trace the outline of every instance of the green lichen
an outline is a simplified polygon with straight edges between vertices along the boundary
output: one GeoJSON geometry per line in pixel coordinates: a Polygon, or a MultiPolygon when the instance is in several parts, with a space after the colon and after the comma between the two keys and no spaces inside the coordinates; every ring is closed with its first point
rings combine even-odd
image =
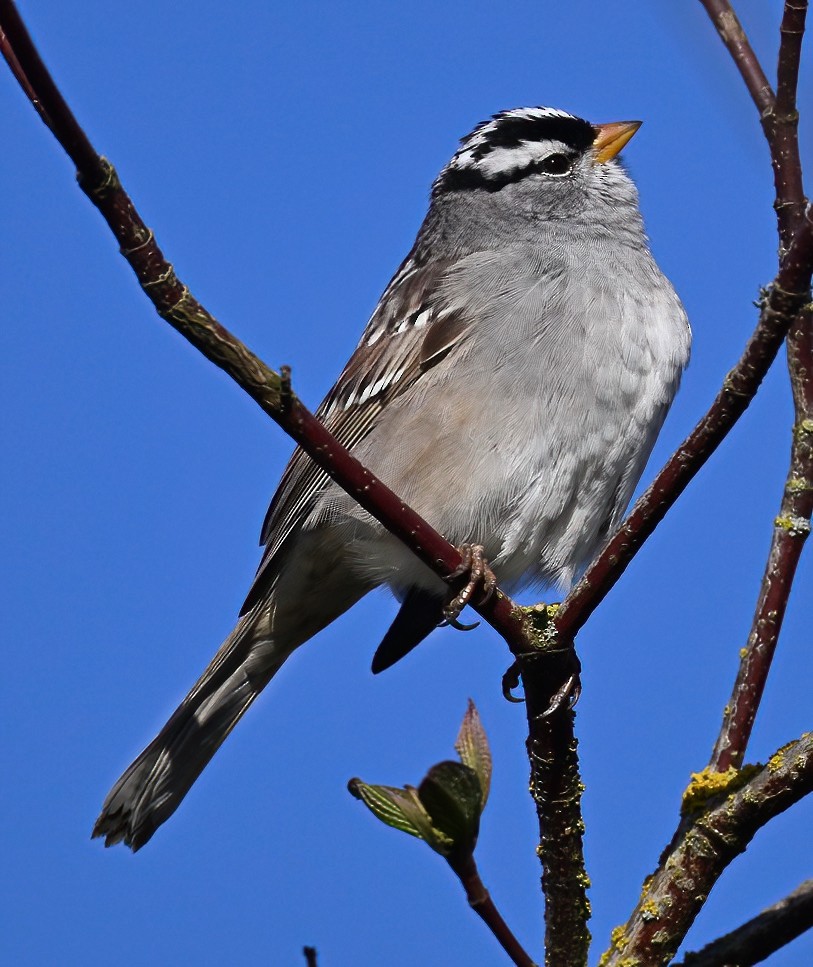
{"type": "Polygon", "coordinates": [[[775,517],[774,524],[776,527],[784,530],[792,537],[806,536],[810,533],[811,525],[809,521],[804,517],[793,515],[787,515],[775,517]]]}
{"type": "Polygon", "coordinates": [[[534,649],[538,651],[550,651],[561,647],[553,620],[560,607],[558,603],[548,604],[541,603],[528,607],[517,607],[516,612],[526,620],[532,634],[534,649]]]}
{"type": "Polygon", "coordinates": [[[790,494],[805,493],[813,489],[813,485],[807,480],[805,478],[792,476],[787,479],[785,487],[785,491],[790,494]]]}
{"type": "Polygon", "coordinates": [[[693,815],[703,811],[710,800],[735,792],[741,788],[756,774],[761,771],[762,765],[747,765],[740,769],[732,767],[724,772],[715,772],[707,768],[700,772],[691,774],[690,782],[683,794],[680,813],[685,816],[693,815]]]}

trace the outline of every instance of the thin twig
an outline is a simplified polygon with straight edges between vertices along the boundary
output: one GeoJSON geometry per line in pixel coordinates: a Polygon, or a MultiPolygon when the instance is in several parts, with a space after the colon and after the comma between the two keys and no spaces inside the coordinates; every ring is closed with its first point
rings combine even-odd
{"type": "Polygon", "coordinates": [[[786,897],[764,910],[760,914],[696,952],[687,954],[682,962],[674,967],[725,967],[734,963],[739,967],[749,967],[762,961],[813,927],[813,880],[806,880],[786,897]]]}
{"type": "Polygon", "coordinates": [[[95,151],[86,135],[77,122],[34,47],[27,30],[13,2],[4,0],[0,9],[0,51],[37,112],[70,157],[78,171],[84,171],[91,180],[101,181],[103,177],[99,156],[95,151]]]}
{"type": "Polygon", "coordinates": [[[516,967],[536,967],[534,962],[521,945],[501,915],[480,877],[473,855],[469,853],[459,865],[449,860],[451,866],[464,888],[469,903],[473,910],[485,923],[516,967]]]}
{"type": "Polygon", "coordinates": [[[800,53],[807,9],[807,0],[788,0],[785,5],[780,35],[777,94],[775,95],[729,0],[700,0],[707,11],[732,57],[760,114],[760,119],[771,155],[776,195],[775,207],[777,212],[782,252],[788,247],[794,228],[806,209],[798,147],[796,97],[800,53]]]}
{"type": "MultiPolygon", "coordinates": [[[[754,619],[731,698],[725,709],[723,724],[712,754],[709,768],[723,771],[742,762],[778,640],[801,549],[810,528],[810,516],[813,509],[811,450],[811,434],[807,429],[813,416],[808,385],[812,377],[809,338],[810,310],[800,312],[790,333],[788,347],[790,372],[794,395],[795,419],[789,472],[778,516],[775,520],[772,539],[754,619]]],[[[796,98],[801,50],[808,0],[789,0],[785,4],[781,26],[777,74],[777,95],[774,103],[761,113],[763,128],[770,150],[774,173],[780,250],[786,252],[807,224],[802,219],[806,204],[798,146],[796,98]]]]}
{"type": "Polygon", "coordinates": [[[723,42],[729,51],[759,111],[763,113],[773,108],[775,96],[769,81],[759,61],[754,52],[737,16],[728,0],[700,0],[714,24],[723,42]]]}
{"type": "MultiPolygon", "coordinates": [[[[778,273],[766,299],[757,326],[739,362],[729,374],[710,409],[670,459],[566,599],[555,618],[554,624],[562,640],[572,639],[618,579],[639,549],[745,410],[775,358],[798,311],[808,299],[813,263],[813,217],[804,197],[795,120],[774,115],[775,97],[765,74],[728,0],[700,0],[716,25],[762,115],[763,125],[773,161],[782,246],[778,273]]],[[[780,61],[784,71],[784,97],[787,101],[798,66],[794,67],[801,38],[781,53],[780,61]]],[[[792,22],[794,29],[803,29],[806,3],[802,12],[797,11],[792,22]]],[[[789,21],[787,10],[783,24],[789,21]]]]}
{"type": "Polygon", "coordinates": [[[765,133],[770,146],[776,187],[776,208],[782,246],[786,248],[805,206],[803,175],[798,145],[798,114],[796,101],[801,53],[809,0],[786,0],[780,30],[780,43],[777,71],[777,90],[774,108],[764,120],[765,133]]]}
{"type": "Polygon", "coordinates": [[[760,828],[813,790],[813,733],[808,733],[777,752],[765,766],[753,767],[753,772],[732,772],[731,786],[721,791],[715,784],[707,801],[693,801],[672,843],[662,856],[657,870],[646,881],[640,900],[627,923],[613,932],[613,945],[602,959],[602,967],[615,967],[635,963],[655,967],[669,963],[718,878],[735,857],[742,853],[760,828]]]}
{"type": "Polygon", "coordinates": [[[809,308],[800,313],[788,337],[788,359],[795,411],[789,470],[778,515],[775,519],[770,549],[755,615],[731,698],[725,708],[723,723],[708,767],[721,773],[732,767],[739,768],[742,763],[775,651],[798,562],[811,527],[813,508],[813,309],[809,308]]]}
{"type": "Polygon", "coordinates": [[[808,4],[808,0],[786,0],[780,30],[780,47],[778,61],[775,111],[779,114],[794,114],[796,110],[796,101],[801,54],[808,4]]]}

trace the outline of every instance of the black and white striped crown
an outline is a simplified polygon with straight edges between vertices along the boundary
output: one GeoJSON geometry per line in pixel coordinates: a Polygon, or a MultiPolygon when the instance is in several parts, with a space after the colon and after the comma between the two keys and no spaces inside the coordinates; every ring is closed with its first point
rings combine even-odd
{"type": "Polygon", "coordinates": [[[479,124],[461,140],[459,149],[437,178],[433,188],[433,194],[458,188],[473,187],[497,187],[520,175],[539,158],[540,145],[556,141],[577,154],[585,150],[593,143],[597,131],[589,122],[561,110],[547,107],[529,107],[504,111],[479,124]]]}

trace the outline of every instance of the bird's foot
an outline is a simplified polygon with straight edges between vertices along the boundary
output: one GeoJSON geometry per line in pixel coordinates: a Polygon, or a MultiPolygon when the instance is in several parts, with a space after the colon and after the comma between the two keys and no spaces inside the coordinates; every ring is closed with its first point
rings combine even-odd
{"type": "Polygon", "coordinates": [[[473,602],[483,604],[490,599],[497,585],[497,580],[485,557],[483,546],[464,543],[458,547],[462,559],[460,564],[450,576],[450,580],[468,575],[468,580],[464,587],[444,606],[443,613],[446,623],[461,630],[467,630],[465,626],[460,624],[457,619],[465,606],[473,602]]]}
{"type": "Polygon", "coordinates": [[[502,690],[504,698],[511,702],[520,703],[526,700],[514,694],[514,690],[519,687],[520,677],[534,676],[533,688],[540,693],[536,699],[536,705],[542,703],[543,709],[538,715],[544,719],[561,710],[572,710],[578,701],[582,690],[580,675],[581,665],[574,648],[570,646],[547,651],[531,652],[518,657],[502,677],[502,690]]]}

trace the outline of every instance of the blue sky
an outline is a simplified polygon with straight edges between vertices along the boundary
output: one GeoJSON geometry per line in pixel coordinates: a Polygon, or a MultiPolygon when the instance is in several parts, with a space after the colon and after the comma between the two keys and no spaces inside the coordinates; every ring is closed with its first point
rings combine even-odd
{"type": "MultiPolygon", "coordinates": [[[[7,572],[2,584],[4,755],[3,960],[17,964],[303,963],[301,946],[316,945],[322,967],[456,963],[487,967],[505,962],[447,870],[424,846],[379,825],[344,789],[350,776],[392,784],[418,781],[430,764],[448,756],[469,695],[476,701],[492,742],[496,768],[478,855],[485,882],[519,937],[539,957],[542,931],[534,818],[527,792],[523,710],[502,701],[499,684],[509,653],[493,632],[438,632],[403,664],[374,679],[368,662],[396,607],[386,595],[372,596],[295,655],[228,741],[175,816],[137,856],[89,841],[90,829],[111,782],[159,728],[227,634],[257,564],[259,524],[292,445],[246,396],[153,315],[100,218],[75,186],[70,165],[6,73],[0,78],[2,221],[2,490],[7,572]]],[[[646,124],[626,152],[655,252],[686,304],[695,332],[694,357],[645,477],[651,476],[706,408],[756,322],[752,302],[776,269],[771,176],[754,109],[699,4],[519,3],[301,4],[110,3],[80,0],[72,4],[20,5],[47,61],[97,148],[112,160],[160,244],[199,299],[270,364],[291,363],[299,395],[314,406],[331,385],[424,215],[429,183],[477,120],[506,107],[548,103],[599,121],[642,117],[646,124]]],[[[687,492],[579,639],[586,690],[578,708],[596,960],[613,925],[624,920],[676,823],[679,792],[707,760],[747,633],[786,469],[791,409],[782,363],[734,433],[687,492]]],[[[725,874],[689,937],[695,948],[775,901],[811,874],[811,803],[804,803],[762,832],[725,874]]],[[[810,726],[811,559],[803,560],[749,758],[762,759],[810,726]]],[[[740,2],[744,23],[772,71],[780,2],[740,2]]],[[[813,959],[813,939],[804,938],[772,960],[777,966],[813,959]]],[[[802,133],[808,164],[812,161],[810,116],[802,133]]]]}

